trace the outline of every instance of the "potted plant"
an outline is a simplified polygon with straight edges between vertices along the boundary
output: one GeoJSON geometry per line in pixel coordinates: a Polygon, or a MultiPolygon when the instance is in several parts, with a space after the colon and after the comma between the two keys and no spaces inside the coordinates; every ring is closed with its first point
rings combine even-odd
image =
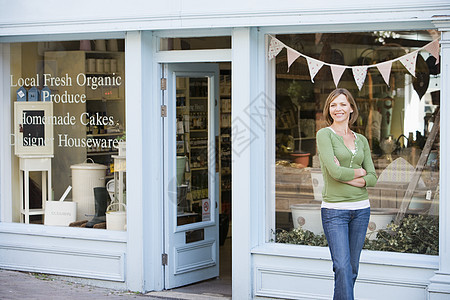
{"type": "Polygon", "coordinates": [[[297,151],[294,151],[291,155],[295,157],[294,162],[299,163],[305,166],[308,166],[310,153],[302,152],[302,143],[301,120],[300,116],[301,114],[301,102],[305,100],[310,97],[311,91],[309,87],[306,87],[301,83],[299,81],[293,80],[287,89],[287,93],[290,98],[292,102],[297,108],[297,119],[298,139],[297,137],[298,143],[298,147],[297,151]]]}

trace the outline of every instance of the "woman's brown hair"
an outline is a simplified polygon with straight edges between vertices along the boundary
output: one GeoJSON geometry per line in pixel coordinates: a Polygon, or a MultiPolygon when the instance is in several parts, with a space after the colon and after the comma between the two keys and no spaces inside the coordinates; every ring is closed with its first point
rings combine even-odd
{"type": "Polygon", "coordinates": [[[345,95],[353,111],[350,115],[349,121],[349,125],[352,125],[357,119],[359,115],[359,114],[356,103],[353,97],[349,91],[347,89],[343,88],[337,88],[330,93],[326,100],[323,110],[323,115],[325,118],[328,127],[329,126],[333,123],[333,120],[329,112],[330,105],[332,101],[340,95],[342,94],[345,95]]]}

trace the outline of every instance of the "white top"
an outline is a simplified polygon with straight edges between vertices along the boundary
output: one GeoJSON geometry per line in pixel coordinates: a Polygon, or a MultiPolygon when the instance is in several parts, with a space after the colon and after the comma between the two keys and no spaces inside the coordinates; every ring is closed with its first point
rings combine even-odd
{"type": "Polygon", "coordinates": [[[370,207],[370,202],[368,198],[367,200],[365,200],[354,202],[340,202],[334,203],[322,201],[321,208],[333,209],[352,210],[356,210],[368,208],[370,207]]]}
{"type": "MultiPolygon", "coordinates": [[[[321,208],[334,209],[351,210],[355,210],[368,208],[370,207],[370,203],[369,199],[366,200],[354,202],[341,202],[333,203],[322,201],[321,208]]],[[[358,149],[351,149],[351,151],[354,156],[357,150],[358,149]]],[[[334,131],[331,127],[327,127],[330,128],[334,133],[334,131]]],[[[355,134],[354,131],[353,134],[355,134]]]]}

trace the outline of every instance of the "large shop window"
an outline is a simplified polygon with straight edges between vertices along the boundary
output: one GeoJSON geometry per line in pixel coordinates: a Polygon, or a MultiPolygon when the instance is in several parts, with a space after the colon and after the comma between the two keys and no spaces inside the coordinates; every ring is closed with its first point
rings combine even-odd
{"type": "Polygon", "coordinates": [[[12,166],[12,222],[64,226],[85,227],[97,229],[126,230],[126,222],[125,97],[125,83],[124,40],[79,41],[11,43],[10,71],[12,166]]]}
{"type": "Polygon", "coordinates": [[[440,155],[439,140],[440,66],[435,57],[422,48],[440,37],[440,33],[435,31],[419,31],[397,32],[380,32],[300,34],[278,35],[274,37],[296,52],[317,60],[320,69],[311,81],[312,69],[308,68],[307,58],[300,55],[288,69],[288,62],[292,57],[285,47],[276,57],[276,100],[275,221],[272,240],[277,242],[321,246],[327,246],[323,232],[320,213],[323,183],[315,137],[318,130],[327,126],[322,115],[323,106],[328,95],[336,86],[330,64],[349,66],[370,66],[381,62],[392,61],[388,85],[377,67],[369,67],[363,84],[359,90],[351,68],[346,68],[337,86],[348,89],[355,98],[359,111],[359,117],[351,129],[366,136],[369,142],[378,178],[377,186],[368,188],[371,207],[371,217],[367,232],[365,249],[438,255],[439,159],[440,155]],[[417,50],[418,52],[414,77],[398,59],[417,50]]]}

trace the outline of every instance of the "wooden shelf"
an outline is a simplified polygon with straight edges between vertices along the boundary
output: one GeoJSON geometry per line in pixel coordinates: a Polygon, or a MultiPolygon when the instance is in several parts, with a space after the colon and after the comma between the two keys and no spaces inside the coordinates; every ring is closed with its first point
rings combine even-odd
{"type": "Polygon", "coordinates": [[[87,98],[86,101],[106,101],[104,102],[109,101],[122,101],[125,99],[119,98],[87,98]]]}
{"type": "Polygon", "coordinates": [[[105,76],[116,76],[116,75],[120,76],[122,75],[118,72],[113,72],[115,73],[109,72],[111,73],[99,72],[85,72],[85,75],[88,76],[94,75],[105,76]]]}
{"type": "Polygon", "coordinates": [[[192,168],[189,170],[193,171],[197,171],[206,170],[209,168],[205,167],[201,167],[203,168],[192,168]]]}
{"type": "MultiPolygon", "coordinates": [[[[44,213],[44,209],[29,209],[29,210],[28,214],[31,215],[43,215],[44,213]]],[[[24,214],[26,213],[25,210],[21,210],[21,213],[24,214]]]]}
{"type": "Polygon", "coordinates": [[[276,77],[278,79],[291,79],[306,80],[310,81],[311,80],[309,75],[304,75],[286,74],[277,74],[276,77]]]}
{"type": "Polygon", "coordinates": [[[115,136],[119,136],[124,134],[124,132],[121,132],[117,133],[111,133],[95,134],[87,134],[86,137],[102,137],[115,136]]]}
{"type": "Polygon", "coordinates": [[[103,152],[87,152],[87,156],[102,156],[113,155],[117,155],[118,153],[118,151],[107,151],[103,152]]]}

